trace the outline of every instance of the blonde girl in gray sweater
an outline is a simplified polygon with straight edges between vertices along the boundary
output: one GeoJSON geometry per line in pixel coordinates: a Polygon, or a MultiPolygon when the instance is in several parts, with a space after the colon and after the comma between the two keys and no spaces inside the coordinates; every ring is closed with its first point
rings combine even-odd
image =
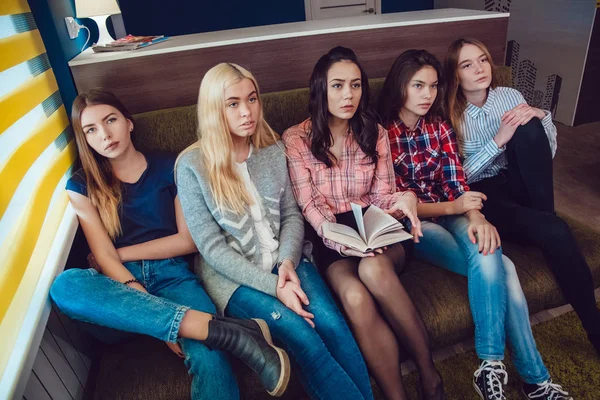
{"type": "Polygon", "coordinates": [[[360,352],[347,325],[315,267],[302,253],[304,233],[303,216],[298,208],[291,189],[284,150],[278,136],[264,120],[258,85],[250,72],[236,64],[222,63],[207,72],[201,83],[198,102],[199,140],[181,154],[176,169],[177,184],[185,219],[202,259],[198,272],[207,291],[214,301],[219,312],[231,317],[262,318],[266,321],[274,338],[296,362],[301,380],[309,396],[314,399],[373,399],[367,370],[360,352]]]}

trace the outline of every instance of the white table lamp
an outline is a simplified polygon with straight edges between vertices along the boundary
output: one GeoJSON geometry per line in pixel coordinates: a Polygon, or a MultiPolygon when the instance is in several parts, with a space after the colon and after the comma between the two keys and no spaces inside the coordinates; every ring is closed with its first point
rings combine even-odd
{"type": "Polygon", "coordinates": [[[99,36],[97,44],[105,44],[114,41],[107,31],[106,21],[109,16],[113,14],[120,14],[121,12],[116,0],[75,0],[76,16],[78,18],[91,18],[97,23],[99,31],[99,36]]]}

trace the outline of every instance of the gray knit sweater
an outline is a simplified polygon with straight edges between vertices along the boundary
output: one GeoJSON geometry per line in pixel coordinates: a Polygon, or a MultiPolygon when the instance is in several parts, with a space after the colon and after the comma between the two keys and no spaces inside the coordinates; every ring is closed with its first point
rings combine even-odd
{"type": "MultiPolygon", "coordinates": [[[[201,256],[196,268],[205,289],[216,305],[218,312],[222,314],[235,290],[242,285],[258,290],[272,296],[276,296],[277,275],[261,269],[261,259],[258,234],[248,208],[241,216],[225,209],[222,213],[218,211],[209,187],[208,173],[197,149],[181,157],[176,170],[178,192],[187,225],[201,256]]],[[[262,149],[254,149],[247,163],[249,174],[256,188],[265,211],[264,217],[270,226],[279,242],[279,260],[291,259],[296,267],[301,257],[304,232],[303,218],[292,192],[282,143],[278,143],[262,149]]]]}

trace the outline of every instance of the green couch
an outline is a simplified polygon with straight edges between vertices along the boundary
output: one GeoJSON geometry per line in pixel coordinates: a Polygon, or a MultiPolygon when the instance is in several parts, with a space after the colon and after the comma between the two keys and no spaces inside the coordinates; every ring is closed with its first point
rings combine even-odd
{"type": "MultiPolygon", "coordinates": [[[[134,342],[117,346],[107,346],[100,361],[95,393],[96,399],[189,399],[189,386],[191,381],[181,360],[171,353],[163,343],[150,338],[142,338],[134,342]]],[[[465,278],[425,263],[412,260],[402,274],[401,279],[416,305],[430,333],[433,348],[438,348],[462,341],[473,336],[474,327],[470,312],[465,278]]],[[[135,120],[134,141],[140,150],[157,149],[178,152],[196,140],[196,108],[191,106],[149,112],[134,116],[135,120]]],[[[522,286],[526,295],[531,313],[563,305],[565,302],[539,250],[503,242],[504,251],[516,264],[522,286]]],[[[277,132],[281,133],[287,128],[304,120],[307,115],[308,89],[294,90],[263,95],[265,118],[277,132]]],[[[592,268],[596,287],[600,284],[600,233],[575,222],[563,215],[572,227],[584,254],[592,268]]],[[[239,377],[243,399],[269,398],[252,375],[240,363],[234,363],[239,377]]],[[[293,377],[284,399],[297,399],[305,396],[297,379],[293,377]]],[[[384,79],[374,79],[370,81],[372,99],[376,100],[384,79]]],[[[509,68],[500,68],[500,83],[510,87],[511,77],[509,68]]]]}

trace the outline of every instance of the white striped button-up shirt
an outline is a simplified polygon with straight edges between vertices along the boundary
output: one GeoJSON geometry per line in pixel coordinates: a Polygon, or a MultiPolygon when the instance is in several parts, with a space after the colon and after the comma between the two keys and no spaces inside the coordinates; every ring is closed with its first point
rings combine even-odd
{"type": "MultiPolygon", "coordinates": [[[[527,103],[519,91],[506,87],[499,87],[489,90],[488,97],[483,107],[478,107],[468,102],[461,127],[462,137],[462,144],[463,167],[468,184],[495,176],[502,170],[507,168],[507,159],[504,153],[506,146],[499,148],[493,139],[498,132],[503,114],[522,103],[527,103]]],[[[541,121],[548,138],[553,158],[557,148],[557,131],[550,112],[544,111],[546,115],[541,121]]]]}

